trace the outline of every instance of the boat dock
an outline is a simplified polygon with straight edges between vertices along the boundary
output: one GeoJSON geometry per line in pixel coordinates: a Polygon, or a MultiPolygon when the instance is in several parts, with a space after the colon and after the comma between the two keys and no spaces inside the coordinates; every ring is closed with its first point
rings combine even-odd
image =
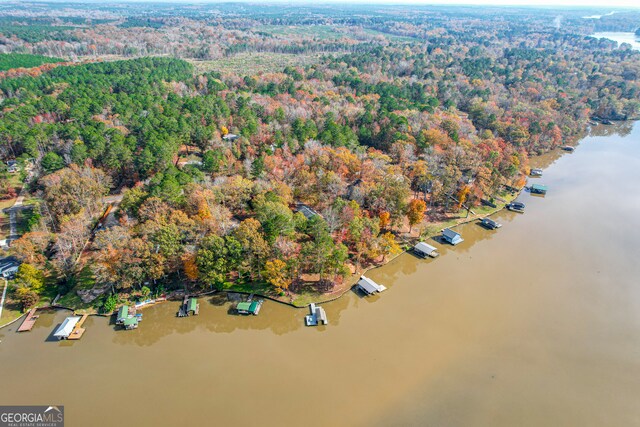
{"type": "Polygon", "coordinates": [[[37,308],[32,308],[27,315],[17,330],[17,332],[20,332],[31,331],[35,323],[39,316],[36,315],[37,308]]]}
{"type": "Polygon", "coordinates": [[[328,321],[325,310],[321,307],[314,303],[309,304],[310,311],[310,315],[305,316],[305,322],[306,326],[316,326],[320,324],[324,324],[324,325],[328,324],[328,321]]]}
{"type": "Polygon", "coordinates": [[[236,305],[236,310],[238,314],[243,314],[248,315],[246,314],[258,315],[260,311],[263,300],[259,300],[255,301],[250,300],[246,302],[241,302],[236,305]]]}
{"type": "Polygon", "coordinates": [[[81,338],[84,333],[86,329],[82,327],[83,324],[88,317],[88,314],[84,314],[79,321],[75,324],[74,328],[70,334],[67,338],[67,339],[72,340],[78,340],[81,338]]]}
{"type": "Polygon", "coordinates": [[[190,315],[190,314],[197,315],[199,314],[199,304],[197,303],[197,299],[193,297],[189,298],[189,297],[185,295],[183,302],[177,314],[178,317],[186,317],[190,315]]]}

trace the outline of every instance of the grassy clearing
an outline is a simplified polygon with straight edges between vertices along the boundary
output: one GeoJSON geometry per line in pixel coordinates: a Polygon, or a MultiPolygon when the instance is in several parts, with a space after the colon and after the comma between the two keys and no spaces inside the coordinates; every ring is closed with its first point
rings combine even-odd
{"type": "Polygon", "coordinates": [[[409,42],[414,42],[419,39],[413,37],[396,35],[385,33],[374,29],[364,28],[360,30],[366,34],[372,36],[382,36],[392,41],[409,42]]]}
{"type": "Polygon", "coordinates": [[[74,309],[82,313],[95,313],[96,311],[93,306],[93,302],[85,304],[77,293],[78,290],[85,290],[92,289],[96,283],[95,278],[89,267],[84,267],[76,277],[76,282],[74,287],[72,288],[58,300],[57,304],[74,309]]]}
{"type": "Polygon", "coordinates": [[[339,29],[342,27],[337,27],[325,25],[284,26],[276,25],[264,25],[252,29],[256,32],[260,32],[282,37],[295,36],[324,40],[336,40],[346,36],[346,34],[339,29]]]}
{"type": "Polygon", "coordinates": [[[321,54],[303,54],[299,55],[265,52],[243,52],[230,57],[207,61],[187,60],[194,65],[198,73],[214,71],[224,74],[236,74],[241,76],[254,75],[262,72],[266,73],[271,72],[281,72],[286,66],[304,66],[318,62],[320,58],[321,54]]]}

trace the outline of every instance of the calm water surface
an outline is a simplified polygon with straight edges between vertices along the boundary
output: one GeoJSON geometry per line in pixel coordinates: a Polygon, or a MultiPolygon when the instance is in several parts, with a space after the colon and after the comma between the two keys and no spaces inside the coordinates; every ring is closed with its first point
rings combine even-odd
{"type": "Polygon", "coordinates": [[[367,426],[371,425],[476,426],[640,426],[640,220],[640,125],[627,124],[620,129],[625,136],[615,135],[613,127],[602,127],[583,141],[573,154],[551,153],[536,160],[535,166],[548,167],[538,181],[550,186],[547,197],[519,196],[528,206],[524,215],[504,211],[495,216],[504,226],[496,232],[487,231],[472,223],[459,228],[466,241],[455,248],[440,245],[442,257],[424,262],[406,254],[369,275],[390,289],[379,296],[364,300],[353,293],[325,306],[331,325],[306,329],[302,323],[306,311],[266,302],[258,318],[229,315],[229,303],[216,298],[201,300],[200,316],[177,319],[175,302],[147,309],[138,331],[117,331],[105,318],[89,318],[84,338],[77,342],[53,342],[49,335],[68,313],[43,314],[31,333],[17,334],[14,327],[0,330],[0,404],[64,404],[69,426],[245,425],[367,426]]]}
{"type": "Polygon", "coordinates": [[[609,39],[617,42],[619,45],[623,43],[627,43],[631,45],[634,50],[640,50],[640,37],[636,36],[634,32],[599,32],[593,34],[592,37],[609,39]]]}

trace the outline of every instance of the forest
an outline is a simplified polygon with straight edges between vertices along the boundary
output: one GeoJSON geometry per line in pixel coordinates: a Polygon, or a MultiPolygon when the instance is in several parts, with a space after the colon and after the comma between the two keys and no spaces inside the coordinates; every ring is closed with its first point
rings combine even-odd
{"type": "MultiPolygon", "coordinates": [[[[107,312],[118,298],[137,298],[184,286],[199,289],[242,289],[294,300],[302,291],[332,292],[353,274],[399,253],[408,241],[433,232],[433,225],[460,211],[502,198],[506,189],[523,187],[529,158],[578,139],[591,119],[631,120],[640,117],[640,52],[586,35],[597,25],[563,10],[565,25],[557,25],[557,12],[532,13],[522,9],[501,15],[471,8],[431,9],[379,16],[364,7],[357,16],[347,10],[286,13],[258,5],[239,15],[229,5],[217,7],[219,14],[208,18],[159,9],[156,16],[122,14],[119,8],[100,7],[99,22],[92,22],[78,7],[76,19],[68,18],[60,4],[61,18],[38,17],[38,8],[14,12],[13,19],[0,22],[0,50],[13,53],[1,60],[13,69],[0,76],[0,155],[21,165],[31,211],[22,236],[11,243],[11,252],[23,262],[14,284],[25,307],[48,295],[96,292],[84,302],[107,312]],[[292,61],[280,69],[227,68],[227,64],[240,54],[249,61],[252,55],[287,56],[292,61]],[[40,23],[30,31],[8,31],[20,21],[40,23]]],[[[11,198],[17,193],[7,171],[0,173],[0,187],[11,198]]],[[[622,27],[638,28],[639,15],[613,15],[622,27]]]]}

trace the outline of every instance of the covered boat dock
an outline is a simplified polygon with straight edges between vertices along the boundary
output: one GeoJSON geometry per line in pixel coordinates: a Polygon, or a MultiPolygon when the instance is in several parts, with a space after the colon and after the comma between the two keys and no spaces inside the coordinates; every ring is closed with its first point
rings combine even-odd
{"type": "Polygon", "coordinates": [[[237,304],[236,309],[239,314],[247,314],[258,315],[263,301],[259,300],[257,301],[253,301],[241,302],[237,304]]]}
{"type": "Polygon", "coordinates": [[[69,338],[75,328],[77,324],[82,318],[78,316],[73,316],[71,317],[67,317],[58,328],[53,335],[60,340],[69,338]]]}
{"type": "Polygon", "coordinates": [[[464,240],[459,233],[456,232],[448,228],[443,230],[443,232],[442,236],[443,240],[455,246],[456,245],[463,242],[464,240]]]}
{"type": "Polygon", "coordinates": [[[362,276],[358,282],[356,288],[361,290],[365,295],[371,295],[377,293],[383,292],[387,288],[385,286],[377,284],[377,283],[369,278],[362,276]]]}
{"type": "Polygon", "coordinates": [[[546,194],[547,190],[547,186],[546,185],[538,184],[534,184],[530,186],[530,192],[534,194],[539,194],[543,195],[546,194]]]}
{"type": "Polygon", "coordinates": [[[424,258],[429,257],[434,258],[438,256],[437,248],[428,244],[424,242],[419,242],[414,246],[413,250],[415,254],[424,258]]]}
{"type": "Polygon", "coordinates": [[[324,325],[328,324],[328,320],[324,309],[312,302],[309,306],[310,311],[309,315],[305,316],[305,322],[306,326],[316,326],[320,324],[324,324],[324,325]]]}

